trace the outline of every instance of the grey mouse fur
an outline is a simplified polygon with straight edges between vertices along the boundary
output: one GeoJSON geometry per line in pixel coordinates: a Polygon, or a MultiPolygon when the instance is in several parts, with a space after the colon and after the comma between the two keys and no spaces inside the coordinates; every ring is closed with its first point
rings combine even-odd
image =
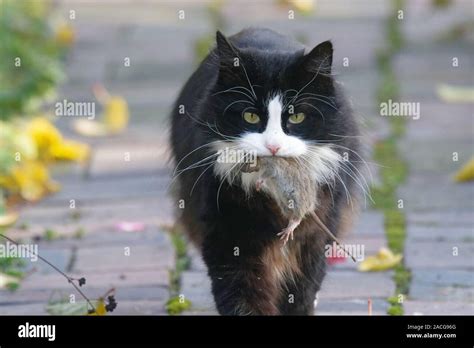
{"type": "Polygon", "coordinates": [[[244,172],[252,172],[258,170],[259,177],[256,183],[256,190],[263,192],[272,198],[278,206],[281,212],[289,221],[288,226],[278,234],[285,244],[290,238],[293,239],[293,232],[299,225],[304,217],[314,211],[318,205],[317,186],[314,182],[309,171],[305,170],[305,167],[292,158],[276,157],[259,157],[256,168],[250,169],[248,166],[243,169],[244,172]]]}

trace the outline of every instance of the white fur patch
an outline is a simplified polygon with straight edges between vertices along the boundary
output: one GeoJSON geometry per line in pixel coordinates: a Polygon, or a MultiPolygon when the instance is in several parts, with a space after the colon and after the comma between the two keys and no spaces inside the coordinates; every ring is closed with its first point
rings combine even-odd
{"type": "Polygon", "coordinates": [[[264,132],[260,133],[252,132],[242,136],[239,143],[242,148],[249,150],[256,151],[258,156],[272,156],[270,149],[266,146],[274,146],[279,148],[279,149],[275,156],[290,157],[296,157],[306,153],[306,143],[297,137],[285,134],[282,128],[281,114],[282,112],[282,101],[280,96],[274,96],[269,102],[267,106],[268,114],[268,120],[264,132]]]}

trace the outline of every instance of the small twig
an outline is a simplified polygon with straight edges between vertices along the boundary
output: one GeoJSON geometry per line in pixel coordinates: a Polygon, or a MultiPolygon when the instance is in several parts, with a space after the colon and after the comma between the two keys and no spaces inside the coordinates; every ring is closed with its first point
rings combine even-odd
{"type": "Polygon", "coordinates": [[[32,251],[27,247],[23,245],[18,244],[17,242],[8,237],[3,234],[0,233],[0,236],[4,238],[17,246],[25,248],[31,255],[34,255],[47,264],[68,280],[68,281],[77,291],[86,301],[90,307],[94,310],[95,313],[96,309],[89,299],[88,298],[82,291],[74,282],[75,280],[79,280],[69,276],[54,265],[50,262],[38,254],[32,251]]]}
{"type": "Polygon", "coordinates": [[[336,243],[346,254],[347,255],[351,257],[354,262],[357,262],[354,256],[342,246],[342,244],[335,236],[325,225],[318,216],[315,212],[311,212],[310,214],[317,223],[318,223],[325,233],[329,235],[336,243]]]}

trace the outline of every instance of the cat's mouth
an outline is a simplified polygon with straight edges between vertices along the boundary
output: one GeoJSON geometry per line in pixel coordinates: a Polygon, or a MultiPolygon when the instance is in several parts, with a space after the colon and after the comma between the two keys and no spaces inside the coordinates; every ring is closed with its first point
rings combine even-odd
{"type": "Polygon", "coordinates": [[[240,184],[246,191],[253,187],[258,176],[253,174],[257,174],[261,169],[259,158],[265,159],[263,162],[274,159],[279,160],[283,158],[294,161],[301,169],[307,172],[317,185],[329,184],[335,181],[342,162],[342,156],[328,145],[320,146],[308,145],[306,151],[296,156],[287,156],[278,153],[274,155],[270,154],[262,153],[255,149],[242,148],[234,142],[224,141],[219,141],[212,146],[217,155],[214,165],[214,174],[222,181],[226,181],[230,184],[240,184]]]}

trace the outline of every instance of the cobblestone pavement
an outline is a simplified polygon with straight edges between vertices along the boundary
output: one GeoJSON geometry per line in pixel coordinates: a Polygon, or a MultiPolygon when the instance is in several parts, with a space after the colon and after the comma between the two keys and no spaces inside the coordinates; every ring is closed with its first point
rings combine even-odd
{"type": "MultiPolygon", "coordinates": [[[[36,205],[24,207],[20,222],[10,235],[24,240],[44,233],[47,229],[55,231],[62,238],[39,242],[39,252],[68,274],[87,277],[86,291],[93,299],[114,286],[119,305],[114,314],[166,314],[165,303],[170,295],[169,271],[175,268],[175,250],[165,229],[173,224],[172,202],[166,194],[170,176],[166,141],[167,115],[179,88],[194,68],[194,41],[212,32],[204,6],[191,2],[184,2],[179,6],[170,1],[144,1],[134,5],[126,1],[97,3],[60,2],[60,12],[67,14],[70,8],[76,9],[75,26],[78,38],[67,62],[68,81],[61,88],[60,100],[93,100],[90,86],[101,80],[112,93],[124,96],[130,104],[132,121],[128,131],[121,136],[98,139],[81,139],[93,144],[94,155],[89,168],[57,167],[55,177],[62,185],[61,191],[36,205]],[[142,232],[120,231],[116,225],[121,222],[140,222],[146,225],[142,232]],[[186,20],[178,21],[176,13],[183,7],[186,12],[186,20]],[[131,67],[123,67],[123,57],[130,57],[131,67]],[[76,201],[76,209],[69,208],[71,198],[76,201]],[[124,161],[125,152],[130,153],[130,161],[124,161]]],[[[400,194],[407,202],[409,242],[406,250],[408,266],[413,269],[412,296],[406,304],[408,312],[426,312],[438,308],[445,312],[467,311],[463,304],[472,300],[472,185],[456,186],[447,177],[460,163],[449,163],[449,154],[455,150],[468,156],[473,143],[466,126],[469,108],[465,106],[449,106],[442,104],[432,96],[426,98],[426,116],[431,106],[433,123],[425,116],[418,122],[411,122],[404,146],[413,170],[412,174],[400,194]],[[454,242],[459,248],[459,257],[439,259],[441,251],[450,252],[454,242]],[[438,126],[444,129],[448,137],[442,145],[437,143],[438,126]],[[459,121],[456,127],[442,117],[447,112],[459,121]],[[446,294],[457,303],[450,307],[446,294]],[[442,161],[444,170],[434,164],[442,161]]],[[[336,1],[319,1],[316,17],[301,17],[289,22],[286,9],[274,7],[273,2],[263,1],[242,6],[230,1],[223,10],[228,27],[223,31],[230,34],[250,25],[268,27],[302,38],[312,45],[331,38],[335,46],[334,66],[364,124],[368,146],[388,133],[386,122],[378,116],[375,101],[377,77],[376,52],[384,43],[384,21],[389,11],[389,2],[358,1],[358,6],[349,8],[336,1]],[[349,67],[342,66],[344,57],[349,58],[349,67]]],[[[319,296],[317,314],[367,314],[367,299],[373,299],[373,314],[385,314],[388,306],[386,299],[395,292],[391,272],[361,273],[348,261],[331,267],[319,296]]],[[[74,293],[69,283],[39,261],[32,266],[30,273],[15,293],[0,289],[0,314],[43,314],[49,299],[74,293]]],[[[180,293],[192,301],[192,308],[183,314],[215,314],[205,267],[193,248],[189,246],[190,268],[182,273],[180,293]]],[[[397,59],[408,98],[420,98],[427,88],[442,71],[440,66],[432,76],[424,57],[430,52],[415,46],[407,48],[397,59]],[[422,75],[412,87],[414,73],[422,75]]],[[[386,243],[382,213],[366,208],[347,243],[364,243],[366,255],[374,253],[386,243]]],[[[69,120],[62,119],[57,122],[68,136],[77,137],[69,131],[69,120]]],[[[449,57],[453,53],[442,46],[433,48],[449,57]]],[[[465,66],[461,78],[467,79],[469,66],[465,66]]],[[[371,170],[377,181],[377,166],[371,170]]]]}

